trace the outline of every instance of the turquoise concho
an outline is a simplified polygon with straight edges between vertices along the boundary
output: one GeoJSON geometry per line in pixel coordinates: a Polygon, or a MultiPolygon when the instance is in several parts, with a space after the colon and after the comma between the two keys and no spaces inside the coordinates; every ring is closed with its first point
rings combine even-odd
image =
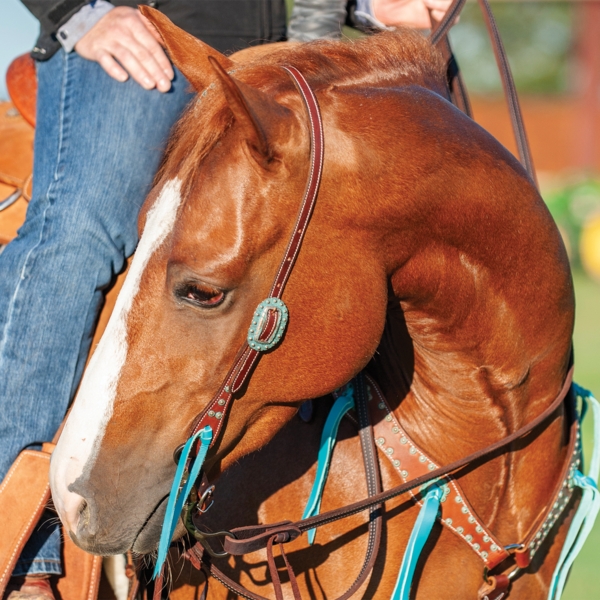
{"type": "Polygon", "coordinates": [[[279,343],[287,326],[289,313],[287,307],[283,301],[277,298],[272,297],[265,300],[259,304],[254,314],[252,324],[249,330],[247,338],[248,345],[253,349],[262,352],[269,350],[279,343]],[[269,311],[276,311],[277,315],[277,321],[270,336],[265,340],[259,340],[260,335],[266,325],[269,311]]]}

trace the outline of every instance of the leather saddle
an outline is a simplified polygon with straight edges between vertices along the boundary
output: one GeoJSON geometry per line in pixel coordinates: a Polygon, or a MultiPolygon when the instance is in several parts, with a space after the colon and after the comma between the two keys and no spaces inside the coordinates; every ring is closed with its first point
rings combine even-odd
{"type": "Polygon", "coordinates": [[[12,102],[0,102],[0,245],[5,245],[16,236],[16,232],[24,220],[28,202],[31,192],[31,176],[33,165],[33,146],[35,119],[37,83],[34,60],[28,55],[23,55],[14,60],[8,69],[6,78],[7,86],[12,102]]]}

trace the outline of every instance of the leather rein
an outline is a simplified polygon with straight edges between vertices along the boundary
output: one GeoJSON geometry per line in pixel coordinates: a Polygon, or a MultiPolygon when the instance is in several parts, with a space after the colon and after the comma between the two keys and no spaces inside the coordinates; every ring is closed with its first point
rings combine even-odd
{"type": "MultiPolygon", "coordinates": [[[[208,577],[209,573],[233,592],[249,600],[267,600],[243,587],[220,571],[211,561],[211,556],[241,555],[265,549],[277,600],[283,600],[283,593],[273,555],[273,546],[278,543],[289,575],[295,600],[301,600],[295,576],[284,551],[284,544],[297,538],[304,532],[370,509],[369,536],[365,561],[355,583],[337,600],[347,600],[366,581],[375,563],[381,537],[383,503],[435,480],[448,477],[465,467],[488,460],[548,422],[563,404],[571,389],[573,371],[572,362],[560,392],[548,407],[527,425],[489,446],[443,467],[437,468],[385,491],[381,491],[377,454],[366,399],[368,387],[363,374],[356,378],[358,427],[367,478],[368,498],[352,504],[295,522],[287,521],[269,525],[257,525],[214,533],[204,533],[194,523],[214,490],[204,475],[198,491],[199,501],[194,493],[192,507],[196,512],[189,510],[185,525],[199,543],[183,554],[197,568],[203,570],[208,577]],[[222,538],[224,552],[216,552],[207,540],[215,537],[222,538]]],[[[310,171],[303,199],[290,240],[270,290],[269,297],[257,307],[247,337],[217,393],[195,420],[191,430],[190,439],[209,426],[214,433],[209,448],[214,445],[222,429],[234,396],[247,382],[262,353],[277,346],[284,335],[288,319],[288,310],[281,297],[293,268],[315,205],[323,168],[324,146],[323,128],[319,105],[312,90],[301,73],[293,67],[286,65],[285,70],[292,78],[306,106],[310,128],[310,171]]],[[[535,175],[512,77],[488,0],[480,0],[498,61],[509,105],[521,161],[535,183],[535,175]]],[[[444,54],[449,60],[453,58],[446,35],[466,0],[454,0],[445,17],[431,35],[432,44],[445,43],[444,54]]],[[[528,553],[526,557],[515,555],[520,567],[529,564],[529,545],[547,520],[551,508],[544,510],[531,528],[524,543],[517,545],[517,552],[528,553]]],[[[466,93],[459,80],[459,105],[466,113],[470,112],[466,93]]],[[[162,570],[155,584],[154,600],[159,600],[163,577],[162,570]]],[[[505,579],[500,585],[506,589],[509,582],[507,576],[499,575],[505,579]]],[[[557,496],[564,483],[561,479],[553,496],[557,496]]],[[[506,551],[491,569],[510,555],[506,551]]],[[[490,577],[491,591],[497,587],[495,579],[490,577]]],[[[568,470],[570,453],[563,471],[568,470]]],[[[571,434],[571,452],[575,440],[571,434]]],[[[201,598],[206,596],[206,587],[201,598]]]]}

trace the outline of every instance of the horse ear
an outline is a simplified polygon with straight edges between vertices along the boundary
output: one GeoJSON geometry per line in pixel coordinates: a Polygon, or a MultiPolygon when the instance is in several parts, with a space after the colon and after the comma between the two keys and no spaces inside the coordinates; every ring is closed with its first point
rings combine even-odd
{"type": "Polygon", "coordinates": [[[225,70],[217,60],[210,56],[209,61],[221,83],[224,94],[235,119],[245,132],[247,142],[255,157],[264,167],[274,158],[274,146],[282,131],[282,125],[291,117],[291,111],[278,103],[270,96],[232,77],[225,70]]]}
{"type": "Polygon", "coordinates": [[[226,69],[232,69],[237,65],[235,63],[203,42],[189,34],[175,25],[161,12],[148,6],[140,5],[139,9],[142,15],[157,32],[159,40],[168,52],[170,58],[184,75],[197,92],[205,88],[214,77],[214,73],[207,60],[202,59],[211,57],[226,69]]]}

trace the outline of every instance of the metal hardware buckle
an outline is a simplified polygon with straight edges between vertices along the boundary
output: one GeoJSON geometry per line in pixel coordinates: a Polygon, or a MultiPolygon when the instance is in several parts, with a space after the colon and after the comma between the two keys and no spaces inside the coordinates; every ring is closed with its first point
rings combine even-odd
{"type": "MultiPolygon", "coordinates": [[[[518,550],[524,548],[523,544],[513,544],[503,547],[511,556],[518,550]]],[[[486,565],[483,570],[483,579],[485,583],[491,585],[490,579],[488,577],[489,569],[486,565]]],[[[521,571],[520,567],[516,566],[507,576],[510,581],[521,571]]]]}
{"type": "Polygon", "coordinates": [[[278,298],[270,297],[259,304],[253,316],[253,320],[247,336],[247,342],[250,348],[259,352],[264,352],[273,348],[279,343],[286,329],[289,316],[289,312],[284,302],[278,298]],[[276,313],[276,322],[272,332],[268,338],[261,341],[260,337],[266,326],[270,312],[276,313]]]}

